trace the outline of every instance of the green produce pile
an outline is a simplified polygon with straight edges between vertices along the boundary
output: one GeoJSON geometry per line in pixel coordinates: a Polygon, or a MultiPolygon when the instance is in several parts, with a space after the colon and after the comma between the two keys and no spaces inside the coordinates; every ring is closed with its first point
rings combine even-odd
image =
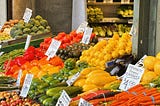
{"type": "Polygon", "coordinates": [[[24,49],[17,49],[15,50],[14,50],[8,53],[6,53],[1,56],[0,57],[0,71],[3,71],[3,65],[6,60],[12,59],[18,56],[23,55],[24,51],[24,49]]]}
{"type": "Polygon", "coordinates": [[[103,13],[101,9],[96,7],[88,7],[87,9],[87,13],[88,17],[87,15],[88,21],[89,22],[97,22],[102,21],[103,17],[103,13]]]}
{"type": "Polygon", "coordinates": [[[93,29],[93,33],[97,34],[95,35],[98,36],[105,37],[106,35],[106,29],[104,27],[98,26],[94,26],[93,29]]]}
{"type": "Polygon", "coordinates": [[[42,17],[38,15],[39,16],[34,17],[36,18],[31,18],[29,22],[27,23],[24,22],[24,20],[20,20],[17,24],[15,24],[11,30],[10,34],[13,38],[18,37],[27,36],[28,34],[31,35],[36,35],[46,33],[51,31],[51,29],[49,25],[48,24],[47,20],[43,19],[42,17]]]}

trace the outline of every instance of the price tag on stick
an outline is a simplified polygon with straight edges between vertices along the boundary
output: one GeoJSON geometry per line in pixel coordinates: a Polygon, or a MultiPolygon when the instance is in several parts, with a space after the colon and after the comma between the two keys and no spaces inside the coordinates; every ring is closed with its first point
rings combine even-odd
{"type": "Polygon", "coordinates": [[[126,72],[124,77],[123,78],[119,88],[120,88],[120,89],[125,91],[134,86],[138,84],[139,84],[139,83],[144,72],[144,69],[140,67],[130,64],[129,64],[126,72]]]}
{"type": "Polygon", "coordinates": [[[77,30],[76,29],[76,33],[84,32],[86,27],[87,27],[88,23],[89,22],[84,21],[86,22],[81,23],[77,30]]]}
{"type": "Polygon", "coordinates": [[[136,30],[133,24],[132,26],[129,34],[133,36],[137,35],[136,34],[136,30]]]}
{"type": "Polygon", "coordinates": [[[69,106],[69,102],[70,104],[71,99],[66,92],[66,91],[63,90],[60,97],[59,98],[56,104],[56,106],[69,106]]]}
{"type": "Polygon", "coordinates": [[[33,74],[26,74],[26,75],[23,85],[22,89],[20,93],[21,98],[22,97],[26,97],[30,88],[31,83],[33,78],[33,74]]]}
{"type": "Polygon", "coordinates": [[[94,106],[92,105],[88,102],[85,100],[81,98],[80,99],[78,106],[94,106]]]}
{"type": "Polygon", "coordinates": [[[28,35],[27,38],[25,45],[25,49],[24,47],[25,50],[29,47],[31,39],[32,36],[30,35],[28,35]]]}
{"type": "Polygon", "coordinates": [[[88,44],[89,43],[92,32],[93,28],[86,27],[83,37],[81,42],[85,44],[88,44]]]}
{"type": "Polygon", "coordinates": [[[54,57],[57,51],[61,44],[61,42],[57,40],[53,39],[52,40],[52,41],[46,53],[44,54],[49,57],[46,59],[48,60],[53,57],[54,57]]]}
{"type": "Polygon", "coordinates": [[[27,7],[24,13],[24,17],[23,15],[24,22],[28,23],[32,15],[32,10],[28,8],[27,7]]]}
{"type": "Polygon", "coordinates": [[[144,55],[135,65],[136,66],[144,68],[144,63],[143,62],[144,58],[148,57],[146,56],[148,55],[144,55]]]}
{"type": "Polygon", "coordinates": [[[80,75],[80,72],[79,72],[74,75],[72,76],[74,77],[72,77],[65,82],[69,85],[67,86],[70,86],[77,80],[80,75]]]}
{"type": "Polygon", "coordinates": [[[20,68],[18,75],[16,83],[16,86],[20,86],[20,83],[22,74],[22,70],[20,68]]]}

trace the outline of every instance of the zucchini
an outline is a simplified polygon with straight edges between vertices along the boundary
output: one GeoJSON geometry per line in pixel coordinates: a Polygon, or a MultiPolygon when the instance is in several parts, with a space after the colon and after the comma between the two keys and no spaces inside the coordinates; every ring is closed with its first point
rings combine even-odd
{"type": "Polygon", "coordinates": [[[54,103],[53,102],[52,98],[47,98],[43,101],[43,105],[46,106],[56,106],[52,104],[54,103]]]}
{"type": "Polygon", "coordinates": [[[42,102],[47,98],[49,97],[47,95],[43,95],[38,99],[40,103],[44,103],[42,102]]]}

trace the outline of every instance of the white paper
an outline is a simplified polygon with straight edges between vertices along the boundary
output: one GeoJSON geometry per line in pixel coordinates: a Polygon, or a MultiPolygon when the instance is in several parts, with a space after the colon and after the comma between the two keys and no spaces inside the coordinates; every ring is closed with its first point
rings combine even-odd
{"type": "Polygon", "coordinates": [[[81,42],[85,44],[88,44],[89,43],[92,32],[93,28],[86,27],[83,37],[81,42]]]}
{"type": "Polygon", "coordinates": [[[27,7],[24,13],[24,17],[23,15],[24,22],[28,23],[32,15],[32,10],[28,8],[27,7]]]}
{"type": "Polygon", "coordinates": [[[144,72],[144,69],[140,67],[134,66],[136,65],[129,64],[127,70],[125,74],[125,76],[124,76],[119,88],[120,88],[120,89],[125,91],[134,86],[138,84],[139,84],[139,83],[144,72]]]}
{"type": "Polygon", "coordinates": [[[136,29],[133,24],[132,26],[129,34],[133,36],[136,36],[136,29]]]}
{"type": "Polygon", "coordinates": [[[81,98],[80,99],[78,106],[94,106],[85,100],[81,98]]]}
{"type": "Polygon", "coordinates": [[[4,53],[5,52],[0,52],[0,56],[2,56],[4,53]]]}
{"type": "Polygon", "coordinates": [[[0,24],[0,29],[1,31],[2,27],[0,24]]]}
{"type": "Polygon", "coordinates": [[[71,99],[66,92],[66,91],[63,90],[61,95],[58,100],[56,104],[56,106],[69,106],[71,99]]]}
{"type": "Polygon", "coordinates": [[[0,50],[2,47],[2,45],[0,45],[0,50]]]}
{"type": "Polygon", "coordinates": [[[52,40],[52,41],[48,49],[45,54],[47,56],[48,56],[47,60],[48,60],[56,55],[56,53],[59,48],[61,44],[61,42],[57,40],[53,39],[52,40]]]}
{"type": "Polygon", "coordinates": [[[87,27],[88,23],[89,22],[84,21],[86,22],[81,23],[77,30],[76,29],[76,33],[84,32],[86,27],[87,27]]]}
{"type": "Polygon", "coordinates": [[[80,75],[80,72],[77,72],[76,74],[72,76],[73,77],[69,79],[65,82],[69,85],[67,86],[70,86],[77,80],[80,75]]]}
{"type": "Polygon", "coordinates": [[[27,97],[28,92],[30,88],[31,83],[33,78],[33,74],[26,74],[26,75],[23,85],[20,95],[22,97],[27,97]]]}
{"type": "Polygon", "coordinates": [[[16,83],[16,86],[20,86],[20,83],[22,74],[22,70],[20,68],[18,75],[16,83]]]}
{"type": "Polygon", "coordinates": [[[146,56],[148,55],[144,55],[135,65],[136,66],[144,68],[144,63],[143,62],[144,58],[148,57],[146,56]]]}
{"type": "Polygon", "coordinates": [[[30,44],[31,38],[33,36],[29,35],[28,35],[26,40],[25,47],[24,49],[27,50],[30,44]]]}

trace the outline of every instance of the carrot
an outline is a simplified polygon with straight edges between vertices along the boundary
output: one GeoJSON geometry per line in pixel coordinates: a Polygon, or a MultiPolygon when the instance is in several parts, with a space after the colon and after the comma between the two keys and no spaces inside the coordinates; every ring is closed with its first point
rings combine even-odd
{"type": "Polygon", "coordinates": [[[111,106],[118,106],[123,104],[127,101],[125,100],[121,100],[123,101],[118,101],[112,102],[111,106]]]}
{"type": "Polygon", "coordinates": [[[136,91],[134,90],[141,88],[145,88],[140,84],[137,85],[133,87],[128,90],[129,92],[136,91]]]}
{"type": "Polygon", "coordinates": [[[89,101],[92,105],[96,105],[100,103],[101,102],[106,102],[114,100],[114,97],[107,97],[109,98],[104,98],[91,100],[89,101]]]}

